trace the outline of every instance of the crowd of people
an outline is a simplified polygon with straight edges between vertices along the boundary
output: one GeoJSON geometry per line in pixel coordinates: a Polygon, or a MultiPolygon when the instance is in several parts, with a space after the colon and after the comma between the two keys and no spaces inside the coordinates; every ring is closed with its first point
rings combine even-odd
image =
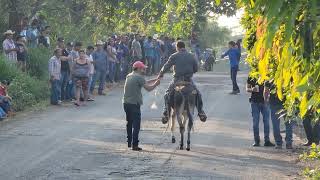
{"type": "MultiPolygon", "coordinates": [[[[21,30],[14,40],[15,31],[8,30],[4,33],[3,50],[6,57],[9,62],[14,63],[23,71],[27,70],[26,64],[28,48],[46,47],[49,48],[54,46],[54,54],[50,59],[48,68],[50,77],[51,87],[51,105],[59,105],[63,102],[71,101],[77,106],[83,105],[85,101],[94,101],[94,97],[97,81],[99,84],[97,90],[97,95],[105,95],[105,89],[110,88],[121,81],[125,80],[127,76],[132,69],[132,64],[139,62],[146,64],[146,75],[156,75],[160,72],[161,68],[168,60],[171,55],[176,52],[176,43],[180,41],[180,38],[175,39],[162,35],[147,36],[139,34],[113,35],[103,41],[99,40],[93,45],[89,45],[85,48],[81,42],[65,42],[63,37],[59,37],[55,43],[50,42],[50,27],[43,18],[39,17],[28,24],[29,20],[25,18],[22,22],[21,30]]],[[[264,125],[264,146],[276,146],[276,148],[281,148],[283,143],[280,133],[280,123],[279,118],[283,116],[277,112],[283,108],[283,101],[279,100],[275,94],[269,92],[274,91],[275,87],[270,82],[263,85],[259,85],[256,80],[249,77],[247,84],[247,92],[251,93],[250,101],[252,112],[254,136],[254,142],[253,146],[260,146],[259,127],[259,120],[260,114],[262,114],[264,125]],[[269,136],[269,119],[271,115],[275,145],[271,142],[269,136]]],[[[229,50],[224,53],[221,57],[229,56],[231,77],[233,88],[230,94],[239,94],[240,90],[237,81],[237,75],[241,54],[241,40],[229,42],[229,50]]],[[[11,111],[10,104],[11,98],[8,94],[7,90],[8,82],[3,81],[0,85],[0,119],[7,117],[11,111]]],[[[319,143],[320,135],[320,126],[318,122],[315,126],[311,126],[311,120],[307,118],[303,121],[308,140],[308,142],[304,145],[308,146],[314,143],[319,143]]],[[[189,45],[199,64],[201,55],[199,42],[195,34],[191,35],[189,45]]],[[[292,149],[292,122],[288,120],[285,124],[286,130],[286,148],[292,149]]],[[[167,116],[165,109],[164,116],[167,116]]],[[[202,107],[200,107],[201,115],[202,111],[202,107]]]]}
{"type": "MultiPolygon", "coordinates": [[[[95,89],[96,82],[99,82],[98,95],[105,95],[104,89],[125,80],[125,78],[131,69],[131,65],[137,61],[142,61],[148,66],[147,75],[156,75],[160,70],[160,68],[175,51],[175,44],[176,40],[163,35],[159,36],[156,34],[152,36],[148,36],[137,34],[113,35],[103,41],[97,41],[94,45],[90,45],[85,48],[81,42],[71,42],[65,43],[63,37],[58,37],[56,43],[52,43],[50,36],[51,29],[43,17],[39,17],[32,20],[30,24],[28,18],[23,19],[21,25],[21,31],[17,33],[11,30],[4,32],[5,39],[3,42],[3,50],[6,57],[9,62],[14,63],[23,71],[27,70],[26,64],[29,48],[45,47],[54,49],[54,55],[49,61],[49,70],[51,86],[52,86],[51,104],[57,105],[64,101],[75,100],[75,105],[81,105],[79,99],[93,101],[93,93],[95,89]]],[[[190,41],[190,46],[196,50],[199,46],[194,44],[199,43],[193,35],[190,41]]]]}
{"type": "Polygon", "coordinates": [[[161,67],[168,59],[171,54],[175,52],[174,43],[171,38],[163,36],[158,37],[157,35],[147,37],[139,34],[132,35],[114,35],[108,38],[105,42],[98,40],[93,47],[91,44],[84,49],[82,42],[69,42],[66,45],[62,37],[58,38],[56,48],[53,56],[49,61],[49,71],[52,89],[51,104],[57,105],[64,101],[75,100],[74,104],[78,106],[82,105],[83,101],[94,101],[93,97],[97,81],[99,84],[97,90],[97,95],[105,95],[105,89],[112,87],[126,78],[127,74],[131,71],[131,67],[134,62],[139,61],[146,63],[148,67],[146,71],[146,75],[155,75],[159,73],[161,67]]]}

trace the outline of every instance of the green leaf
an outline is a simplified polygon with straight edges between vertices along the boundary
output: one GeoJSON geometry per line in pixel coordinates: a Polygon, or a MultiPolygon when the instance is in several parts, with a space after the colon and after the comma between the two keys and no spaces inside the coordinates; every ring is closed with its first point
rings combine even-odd
{"type": "Polygon", "coordinates": [[[304,93],[301,101],[299,106],[300,112],[300,117],[303,118],[306,114],[308,110],[307,103],[308,105],[307,101],[308,101],[307,97],[307,93],[304,93]]]}
{"type": "Polygon", "coordinates": [[[303,93],[301,92],[305,92],[309,90],[308,79],[309,79],[309,75],[305,75],[307,76],[304,76],[302,80],[300,82],[296,89],[298,90],[296,91],[303,93]]]}

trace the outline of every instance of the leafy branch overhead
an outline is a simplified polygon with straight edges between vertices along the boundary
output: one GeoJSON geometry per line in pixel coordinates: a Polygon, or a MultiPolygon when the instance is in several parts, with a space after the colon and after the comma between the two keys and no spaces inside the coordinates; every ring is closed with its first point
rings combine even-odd
{"type": "Polygon", "coordinates": [[[277,88],[277,94],[279,98],[285,100],[286,109],[289,116],[300,115],[301,118],[309,117],[315,120],[319,120],[320,116],[320,63],[319,59],[320,55],[320,1],[316,0],[271,0],[267,1],[261,0],[239,0],[239,5],[245,8],[245,14],[242,20],[242,24],[246,29],[246,46],[250,52],[247,60],[251,66],[251,75],[259,78],[259,82],[262,83],[267,80],[273,81],[277,88]]]}
{"type": "MultiPolygon", "coordinates": [[[[175,36],[188,36],[192,30],[196,30],[199,22],[205,21],[207,16],[211,12],[217,14],[225,14],[229,16],[234,15],[236,11],[236,0],[222,0],[216,3],[212,0],[129,0],[125,1],[113,0],[87,0],[83,1],[75,0],[60,0],[56,1],[46,0],[0,0],[4,6],[0,7],[1,14],[12,12],[19,16],[25,15],[31,18],[37,14],[42,14],[49,20],[51,24],[58,26],[57,30],[58,34],[70,33],[78,34],[85,29],[88,33],[92,33],[92,38],[102,38],[102,33],[123,32],[163,33],[175,36]],[[66,27],[69,24],[76,25],[78,31],[74,33],[66,27]]],[[[12,26],[18,23],[6,22],[7,16],[0,16],[0,22],[5,22],[12,26]]],[[[8,21],[17,21],[14,18],[8,21]]],[[[80,37],[72,37],[75,39],[80,37]]]]}

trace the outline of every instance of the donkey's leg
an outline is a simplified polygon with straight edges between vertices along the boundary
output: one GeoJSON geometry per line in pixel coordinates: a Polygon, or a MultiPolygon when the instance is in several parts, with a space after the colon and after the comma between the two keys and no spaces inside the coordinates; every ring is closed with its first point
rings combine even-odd
{"type": "Polygon", "coordinates": [[[176,113],[180,129],[180,134],[181,138],[180,143],[180,150],[183,150],[184,148],[184,135],[185,127],[183,121],[183,113],[182,115],[184,108],[184,103],[182,103],[181,106],[176,108],[177,109],[176,113]]]}
{"type": "Polygon", "coordinates": [[[187,142],[187,146],[186,150],[189,151],[190,151],[190,135],[193,125],[193,116],[191,112],[189,110],[188,112],[188,133],[187,142]]]}
{"type": "Polygon", "coordinates": [[[193,127],[193,121],[194,109],[194,105],[195,107],[194,103],[190,103],[187,108],[189,109],[187,109],[188,121],[188,134],[187,147],[187,151],[190,151],[190,134],[193,127]]]}
{"type": "Polygon", "coordinates": [[[170,116],[172,117],[170,117],[171,121],[171,129],[172,143],[175,143],[176,141],[174,131],[175,133],[175,120],[176,122],[175,114],[176,114],[174,110],[172,108],[170,116]]]}

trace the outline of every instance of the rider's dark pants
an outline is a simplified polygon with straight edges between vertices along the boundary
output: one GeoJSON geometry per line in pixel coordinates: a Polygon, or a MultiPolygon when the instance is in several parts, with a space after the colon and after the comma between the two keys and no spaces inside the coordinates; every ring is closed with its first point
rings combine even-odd
{"type": "Polygon", "coordinates": [[[173,100],[173,93],[175,89],[175,84],[179,81],[183,80],[188,81],[190,81],[195,88],[197,92],[196,99],[196,105],[198,112],[203,112],[203,104],[202,97],[200,91],[199,91],[191,78],[188,78],[188,80],[179,78],[174,78],[172,82],[170,84],[167,90],[166,91],[164,98],[165,102],[165,109],[166,111],[170,103],[170,100],[173,100]]]}
{"type": "Polygon", "coordinates": [[[131,142],[133,146],[138,146],[139,140],[139,134],[141,122],[141,114],[140,105],[136,104],[128,104],[124,103],[124,110],[126,113],[127,127],[126,125],[127,133],[128,144],[131,144],[131,142]]]}

